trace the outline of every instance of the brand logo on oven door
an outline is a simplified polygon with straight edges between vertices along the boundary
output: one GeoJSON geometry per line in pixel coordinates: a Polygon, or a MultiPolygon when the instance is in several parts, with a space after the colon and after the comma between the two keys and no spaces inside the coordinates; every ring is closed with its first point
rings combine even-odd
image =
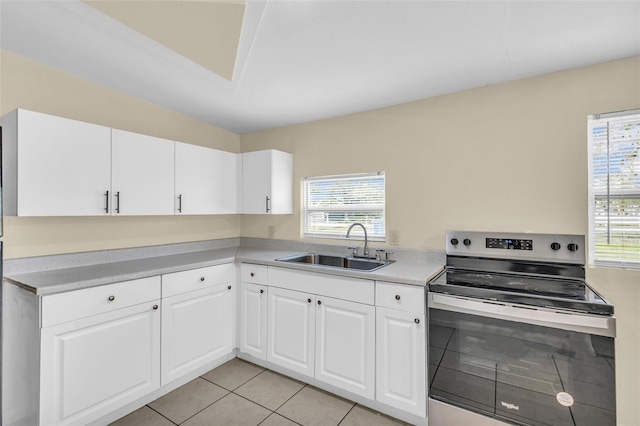
{"type": "Polygon", "coordinates": [[[515,410],[519,411],[519,406],[512,403],[508,403],[503,401],[501,401],[501,405],[506,408],[510,410],[515,410]]]}

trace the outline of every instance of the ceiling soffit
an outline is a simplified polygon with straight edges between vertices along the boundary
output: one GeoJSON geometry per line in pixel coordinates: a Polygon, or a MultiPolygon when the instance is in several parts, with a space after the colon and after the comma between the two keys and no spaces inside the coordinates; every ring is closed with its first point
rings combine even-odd
{"type": "Polygon", "coordinates": [[[138,0],[134,1],[88,0],[84,2],[138,32],[230,81],[232,80],[241,31],[245,5],[244,1],[150,1],[138,0]]]}

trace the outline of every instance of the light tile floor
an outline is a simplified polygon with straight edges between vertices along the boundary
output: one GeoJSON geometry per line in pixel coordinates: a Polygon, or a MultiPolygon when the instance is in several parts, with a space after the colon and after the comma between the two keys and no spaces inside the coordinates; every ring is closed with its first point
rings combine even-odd
{"type": "Polygon", "coordinates": [[[188,426],[239,425],[256,426],[321,425],[332,426],[378,426],[405,425],[407,424],[306,384],[236,358],[205,374],[113,423],[112,426],[168,426],[181,425],[188,426]]]}

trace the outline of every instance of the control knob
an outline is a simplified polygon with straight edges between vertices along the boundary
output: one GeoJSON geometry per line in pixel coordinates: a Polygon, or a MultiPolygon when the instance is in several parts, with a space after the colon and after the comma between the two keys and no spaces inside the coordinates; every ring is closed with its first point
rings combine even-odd
{"type": "Polygon", "coordinates": [[[468,239],[464,239],[463,242],[464,245],[467,246],[471,245],[471,240],[467,238],[468,239]]]}
{"type": "Polygon", "coordinates": [[[574,243],[569,243],[567,247],[569,251],[573,252],[577,251],[579,247],[578,245],[574,243]]]}
{"type": "Polygon", "coordinates": [[[559,250],[561,247],[561,245],[557,242],[553,242],[550,246],[551,249],[555,251],[559,250]]]}
{"type": "Polygon", "coordinates": [[[452,238],[450,241],[450,243],[454,246],[456,246],[459,242],[457,238],[452,238]]]}

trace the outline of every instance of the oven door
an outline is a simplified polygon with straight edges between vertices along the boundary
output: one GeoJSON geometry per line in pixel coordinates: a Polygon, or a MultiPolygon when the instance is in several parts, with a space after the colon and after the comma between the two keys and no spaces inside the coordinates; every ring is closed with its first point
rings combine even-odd
{"type": "Polygon", "coordinates": [[[464,298],[430,292],[428,297],[429,317],[429,352],[428,359],[429,381],[429,398],[446,404],[430,404],[430,420],[444,417],[436,411],[442,406],[454,406],[464,409],[457,412],[473,412],[509,423],[531,425],[616,425],[615,398],[614,318],[576,314],[560,313],[517,306],[496,305],[490,301],[464,298]]]}

